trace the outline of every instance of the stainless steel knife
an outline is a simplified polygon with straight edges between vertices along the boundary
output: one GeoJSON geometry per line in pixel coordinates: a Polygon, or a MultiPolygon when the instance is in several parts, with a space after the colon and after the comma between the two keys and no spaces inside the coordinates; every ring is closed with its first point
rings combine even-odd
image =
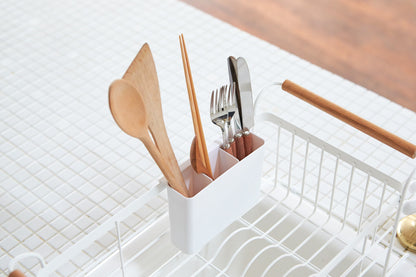
{"type": "Polygon", "coordinates": [[[237,129],[242,130],[239,132],[237,131],[236,137],[237,150],[238,154],[237,158],[241,159],[250,154],[253,150],[252,136],[250,130],[254,125],[254,110],[250,75],[247,63],[244,58],[240,57],[237,60],[233,57],[229,57],[228,60],[230,82],[236,83],[236,98],[239,112],[236,118],[237,123],[237,129]],[[243,133],[243,142],[240,138],[243,133]],[[240,146],[243,145],[244,149],[240,146]]]}
{"type": "Polygon", "coordinates": [[[254,126],[254,110],[251,83],[250,75],[247,63],[243,57],[239,57],[237,60],[237,74],[239,93],[241,112],[240,118],[243,131],[244,142],[245,148],[245,156],[249,155],[253,150],[253,142],[252,135],[249,130],[254,126]]]}
{"type": "Polygon", "coordinates": [[[238,112],[234,114],[234,119],[233,117],[234,124],[230,124],[230,128],[229,133],[231,136],[229,140],[231,145],[233,154],[236,158],[240,160],[245,157],[245,151],[243,135],[242,127],[240,118],[241,110],[240,103],[238,82],[237,73],[237,59],[231,55],[227,60],[228,66],[230,83],[235,83],[235,99],[237,103],[238,112]]]}

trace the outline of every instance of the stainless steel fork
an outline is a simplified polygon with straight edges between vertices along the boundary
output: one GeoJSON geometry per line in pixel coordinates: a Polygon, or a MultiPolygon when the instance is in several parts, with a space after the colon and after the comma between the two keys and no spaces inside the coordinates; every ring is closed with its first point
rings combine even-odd
{"type": "MultiPolygon", "coordinates": [[[[229,131],[230,127],[233,117],[237,110],[237,106],[234,100],[233,93],[234,95],[234,84],[222,86],[219,90],[212,91],[211,97],[210,110],[210,114],[212,122],[218,126],[219,126],[222,132],[223,140],[223,144],[222,148],[229,153],[233,154],[230,146],[229,135],[229,131]]],[[[232,139],[232,133],[231,136],[232,139]]]]}

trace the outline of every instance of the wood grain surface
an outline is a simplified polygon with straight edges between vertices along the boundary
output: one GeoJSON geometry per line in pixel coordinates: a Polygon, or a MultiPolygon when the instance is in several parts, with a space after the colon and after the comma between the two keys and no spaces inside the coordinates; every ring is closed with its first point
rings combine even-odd
{"type": "Polygon", "coordinates": [[[304,0],[259,0],[255,1],[241,0],[230,0],[226,1],[216,0],[181,0],[193,6],[296,55],[373,91],[395,102],[416,112],[416,2],[412,0],[400,0],[396,1],[382,0],[341,0],[337,1],[319,0],[312,1],[304,0]]]}
{"type": "Polygon", "coordinates": [[[285,80],[282,85],[282,89],[318,108],[335,117],[343,121],[353,127],[382,142],[387,145],[412,158],[416,158],[416,145],[413,144],[401,138],[358,116],[329,101],[289,80],[285,80]]]}
{"type": "Polygon", "coordinates": [[[163,119],[163,111],[161,101],[159,83],[156,68],[151,50],[148,44],[145,43],[130,65],[123,77],[123,79],[129,81],[141,96],[147,108],[145,111],[151,133],[154,141],[164,160],[166,160],[168,164],[168,169],[163,172],[165,174],[166,171],[169,176],[169,171],[171,171],[171,176],[167,180],[172,187],[185,196],[189,195],[187,189],[186,185],[181,172],[169,139],[163,119]]]}

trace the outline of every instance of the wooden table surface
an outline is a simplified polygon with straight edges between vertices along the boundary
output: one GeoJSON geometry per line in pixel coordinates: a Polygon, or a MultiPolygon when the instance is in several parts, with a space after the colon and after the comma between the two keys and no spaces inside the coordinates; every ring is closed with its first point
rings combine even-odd
{"type": "Polygon", "coordinates": [[[395,102],[416,112],[416,2],[412,0],[372,0],[368,1],[356,0],[341,0],[337,1],[317,0],[313,1],[303,0],[259,0],[255,1],[243,0],[181,0],[243,30],[360,85],[373,91],[395,102]]]}

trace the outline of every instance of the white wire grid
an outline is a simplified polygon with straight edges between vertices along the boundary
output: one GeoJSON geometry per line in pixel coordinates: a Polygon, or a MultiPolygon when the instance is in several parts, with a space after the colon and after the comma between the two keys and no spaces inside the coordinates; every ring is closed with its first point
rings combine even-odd
{"type": "MultiPolygon", "coordinates": [[[[111,118],[107,105],[107,89],[112,80],[121,76],[143,43],[149,42],[155,58],[160,83],[164,112],[164,117],[175,153],[180,161],[187,158],[192,137],[192,127],[181,64],[177,35],[183,31],[187,44],[202,118],[208,140],[218,137],[217,129],[209,122],[208,111],[209,94],[211,90],[227,81],[226,56],[245,56],[251,69],[254,90],[258,91],[264,85],[281,78],[288,78],[308,88],[412,142],[416,141],[416,118],[415,114],[368,91],[186,5],[175,1],[131,1],[123,4],[106,1],[74,1],[63,3],[44,1],[1,1],[0,6],[0,107],[0,206],[0,269],[4,274],[11,258],[28,251],[35,251],[43,256],[47,263],[56,260],[68,249],[155,186],[161,174],[141,144],[121,133],[111,118]]],[[[274,94],[260,107],[265,110],[273,109],[276,114],[395,178],[402,181],[415,163],[392,150],[287,96],[274,94]]],[[[165,198],[160,196],[133,215],[131,219],[121,223],[122,234],[132,234],[166,212],[165,198]]],[[[101,242],[79,256],[75,268],[84,266],[108,250],[108,242],[101,242]]],[[[34,273],[39,269],[38,262],[26,261],[23,266],[34,273]]],[[[116,238],[114,231],[108,235],[116,238]]]]}

